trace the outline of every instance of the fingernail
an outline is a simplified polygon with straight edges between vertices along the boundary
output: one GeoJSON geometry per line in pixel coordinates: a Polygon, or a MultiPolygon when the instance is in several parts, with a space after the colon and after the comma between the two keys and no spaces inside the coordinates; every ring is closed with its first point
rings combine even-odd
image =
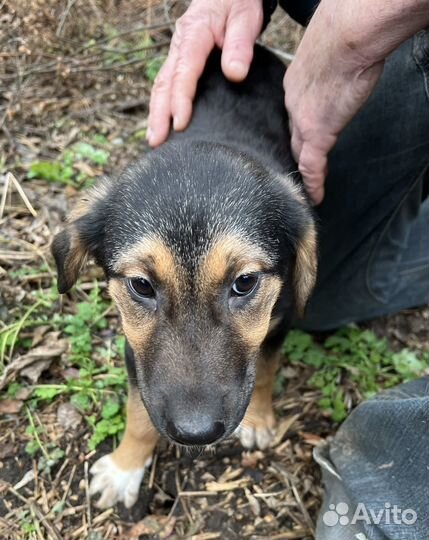
{"type": "Polygon", "coordinates": [[[248,69],[246,65],[242,62],[238,60],[233,60],[229,62],[229,67],[230,71],[234,73],[235,77],[242,78],[244,78],[247,74],[248,69]]]}
{"type": "Polygon", "coordinates": [[[182,129],[181,120],[180,122],[180,118],[177,114],[173,119],[173,128],[175,131],[179,131],[182,129]]]}
{"type": "Polygon", "coordinates": [[[153,132],[151,128],[149,127],[148,126],[146,133],[146,139],[149,143],[150,141],[153,136],[153,132]]]}

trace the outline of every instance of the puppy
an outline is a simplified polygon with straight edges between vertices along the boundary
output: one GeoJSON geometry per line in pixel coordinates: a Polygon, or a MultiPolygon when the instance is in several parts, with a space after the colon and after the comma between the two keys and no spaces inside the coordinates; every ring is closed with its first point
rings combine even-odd
{"type": "Polygon", "coordinates": [[[52,248],[58,271],[58,291],[65,294],[73,285],[86,258],[91,256],[103,268],[111,295],[119,309],[127,342],[126,362],[129,378],[128,421],[122,443],[112,454],[102,457],[92,468],[91,494],[100,493],[99,506],[105,508],[121,500],[129,508],[136,502],[142,478],[160,434],[178,445],[195,446],[211,445],[237,432],[244,447],[267,448],[276,428],[271,395],[280,349],[294,313],[302,313],[315,281],[317,261],[315,227],[311,208],[300,183],[291,154],[287,115],[284,106],[282,81],[285,69],[282,63],[266,49],[257,47],[247,80],[239,85],[228,82],[221,73],[219,51],[212,53],[198,87],[192,122],[186,132],[172,135],[169,141],[126,169],[117,179],[104,180],[87,193],[71,215],[67,226],[54,240],[52,248]]]}

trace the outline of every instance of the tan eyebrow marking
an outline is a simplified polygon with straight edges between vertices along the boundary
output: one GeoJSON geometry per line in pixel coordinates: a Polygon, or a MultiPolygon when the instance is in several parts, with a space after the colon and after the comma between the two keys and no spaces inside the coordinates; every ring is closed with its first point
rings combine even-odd
{"type": "Polygon", "coordinates": [[[247,273],[264,271],[270,267],[272,263],[271,257],[257,245],[245,240],[237,235],[230,234],[219,238],[210,248],[203,259],[199,267],[199,278],[200,286],[203,290],[213,286],[215,284],[222,283],[233,268],[234,273],[247,273]]]}
{"type": "Polygon", "coordinates": [[[166,245],[162,239],[155,237],[147,237],[120,256],[114,267],[114,271],[127,277],[138,277],[149,273],[155,276],[156,280],[166,285],[171,287],[178,293],[182,279],[182,272],[172,250],[166,245]]]}

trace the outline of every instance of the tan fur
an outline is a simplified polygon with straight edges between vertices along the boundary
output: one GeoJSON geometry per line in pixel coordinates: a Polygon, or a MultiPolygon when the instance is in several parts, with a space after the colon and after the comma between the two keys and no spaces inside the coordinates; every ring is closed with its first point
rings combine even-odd
{"type": "Polygon", "coordinates": [[[146,237],[136,245],[122,254],[115,266],[115,271],[128,277],[144,277],[149,275],[153,275],[157,281],[171,288],[176,292],[180,291],[181,280],[180,277],[181,273],[180,268],[175,259],[174,255],[160,238],[146,237]]]}
{"type": "Polygon", "coordinates": [[[68,220],[67,230],[70,243],[70,247],[64,262],[64,270],[66,281],[70,287],[75,283],[88,255],[87,249],[81,239],[75,222],[87,214],[90,210],[92,205],[105,198],[109,190],[108,179],[104,179],[86,192],[77,202],[70,213],[68,220]]]}
{"type": "Polygon", "coordinates": [[[127,420],[125,432],[122,440],[119,446],[112,454],[112,459],[119,468],[124,471],[143,468],[147,460],[151,456],[159,438],[159,435],[152,423],[136,388],[130,386],[129,391],[127,407],[127,420]]]}
{"type": "MultiPolygon", "coordinates": [[[[181,272],[179,266],[176,262],[172,253],[160,239],[147,238],[123,254],[115,266],[115,271],[127,277],[153,277],[159,283],[168,290],[169,298],[172,303],[178,303],[183,286],[183,281],[180,276],[181,272]]],[[[121,313],[124,332],[131,346],[137,355],[143,355],[156,324],[156,314],[149,312],[134,302],[122,280],[112,279],[109,285],[109,292],[116,303],[121,313]]]]}
{"type": "Polygon", "coordinates": [[[116,304],[121,314],[123,330],[132,348],[138,356],[142,356],[155,326],[155,319],[154,315],[139,307],[132,299],[129,294],[123,281],[116,279],[111,279],[109,285],[109,293],[116,304]]]}
{"type": "Polygon", "coordinates": [[[252,301],[253,304],[241,312],[235,314],[234,319],[236,329],[242,341],[251,349],[256,349],[260,346],[267,335],[270,327],[272,310],[281,290],[282,283],[279,278],[272,276],[264,276],[263,281],[257,294],[252,301]]]}
{"type": "MultiPolygon", "coordinates": [[[[270,267],[270,258],[261,248],[244,240],[241,236],[229,235],[218,240],[210,249],[201,263],[198,280],[200,292],[203,298],[210,298],[220,283],[224,283],[228,276],[232,275],[236,277],[240,275],[259,272],[270,267]]],[[[234,320],[237,331],[243,342],[253,349],[259,347],[266,336],[269,328],[272,309],[281,289],[281,282],[278,278],[266,275],[256,296],[249,307],[241,313],[235,313],[234,320]]]]}
{"type": "Polygon", "coordinates": [[[64,272],[65,272],[67,281],[73,284],[75,283],[82,268],[85,263],[87,256],[87,252],[79,236],[78,232],[72,224],[69,229],[69,235],[70,247],[65,260],[64,267],[64,272]]]}
{"type": "Polygon", "coordinates": [[[232,267],[237,278],[241,274],[261,271],[270,265],[270,258],[264,251],[254,244],[245,242],[241,236],[233,234],[219,238],[210,249],[202,261],[199,272],[199,279],[200,287],[203,292],[212,290],[213,286],[223,282],[228,271],[232,267]]]}
{"type": "Polygon", "coordinates": [[[70,213],[68,221],[73,222],[87,214],[92,206],[97,202],[102,200],[106,197],[108,193],[111,180],[107,178],[103,178],[98,180],[97,184],[92,187],[85,192],[75,205],[70,213]]]}
{"type": "Polygon", "coordinates": [[[279,364],[279,353],[275,353],[274,358],[268,358],[261,357],[258,363],[255,386],[251,399],[241,426],[258,430],[266,429],[270,431],[274,430],[276,424],[276,420],[272,404],[272,394],[275,377],[279,364]]]}
{"type": "Polygon", "coordinates": [[[317,240],[315,226],[311,224],[304,235],[299,242],[296,255],[296,263],[294,273],[294,284],[296,299],[298,315],[303,316],[306,304],[316,282],[317,266],[317,240]]]}

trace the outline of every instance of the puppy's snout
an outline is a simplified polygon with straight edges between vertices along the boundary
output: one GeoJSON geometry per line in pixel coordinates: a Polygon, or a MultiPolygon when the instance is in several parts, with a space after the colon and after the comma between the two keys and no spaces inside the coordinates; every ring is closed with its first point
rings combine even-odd
{"type": "Polygon", "coordinates": [[[185,445],[196,445],[201,446],[210,444],[215,442],[223,436],[225,432],[225,426],[222,421],[216,420],[216,421],[209,417],[198,417],[198,415],[190,415],[185,419],[178,421],[171,421],[167,422],[167,432],[171,439],[178,443],[185,445]]]}

